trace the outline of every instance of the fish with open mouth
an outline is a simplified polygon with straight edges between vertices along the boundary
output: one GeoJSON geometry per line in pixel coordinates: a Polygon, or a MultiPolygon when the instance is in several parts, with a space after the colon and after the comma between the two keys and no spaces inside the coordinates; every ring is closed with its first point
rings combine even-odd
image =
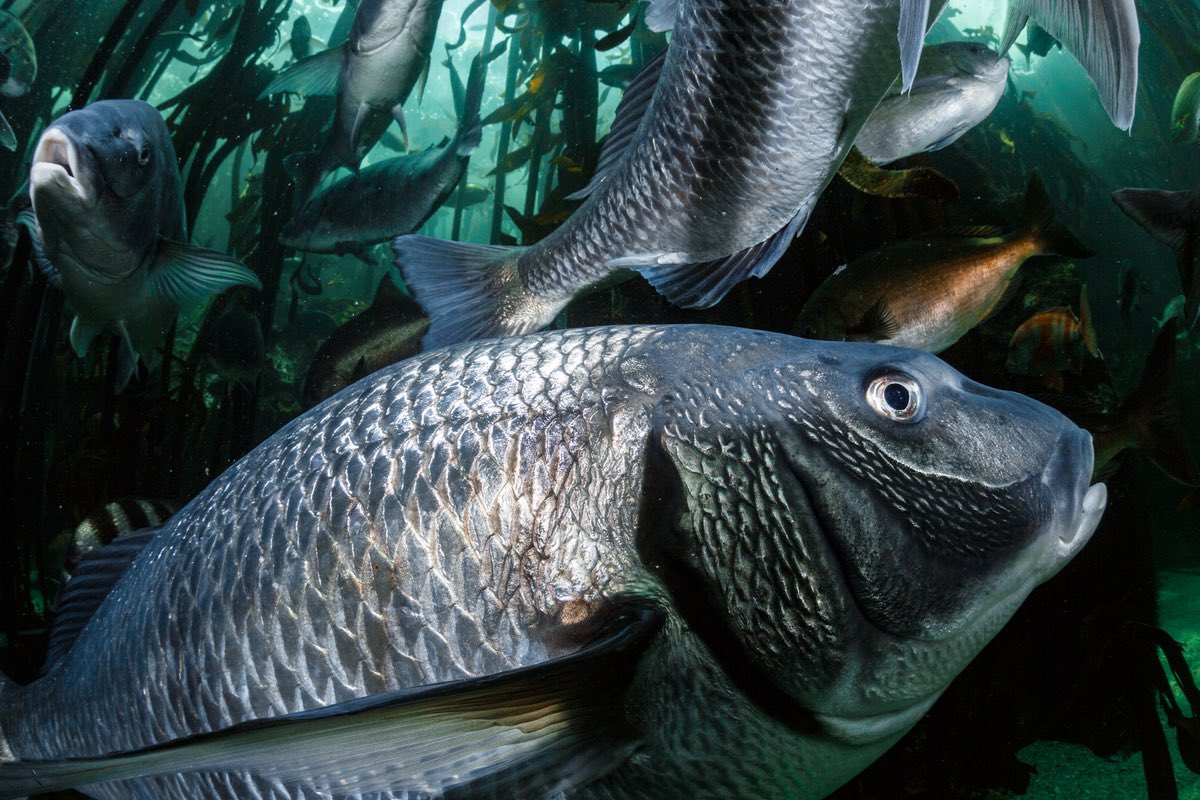
{"type": "Polygon", "coordinates": [[[30,176],[31,207],[18,218],[31,232],[36,261],[50,282],[61,288],[76,314],[70,330],[70,345],[81,359],[100,330],[113,330],[121,340],[114,387],[119,392],[134,374],[140,356],[156,361],[155,350],[182,305],[235,286],[261,287],[260,279],[241,262],[223,253],[188,243],[178,164],[166,124],[157,109],[141,100],[103,100],[62,115],[43,132],[35,149],[30,176]]]}

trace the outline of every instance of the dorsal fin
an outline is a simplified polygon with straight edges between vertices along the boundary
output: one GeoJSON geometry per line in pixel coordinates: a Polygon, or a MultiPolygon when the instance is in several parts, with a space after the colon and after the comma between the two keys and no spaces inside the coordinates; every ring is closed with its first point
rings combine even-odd
{"type": "Polygon", "coordinates": [[[70,650],[78,636],[93,614],[131,564],[161,528],[150,527],[119,536],[109,544],[92,550],[83,556],[59,598],[49,639],[47,656],[42,670],[43,674],[49,673],[60,663],[70,650]]]}
{"type": "Polygon", "coordinates": [[[629,147],[652,98],[665,61],[667,51],[665,49],[647,63],[627,88],[617,109],[613,123],[601,151],[595,172],[587,185],[582,189],[567,196],[571,200],[582,199],[593,191],[614,172],[629,147]]]}

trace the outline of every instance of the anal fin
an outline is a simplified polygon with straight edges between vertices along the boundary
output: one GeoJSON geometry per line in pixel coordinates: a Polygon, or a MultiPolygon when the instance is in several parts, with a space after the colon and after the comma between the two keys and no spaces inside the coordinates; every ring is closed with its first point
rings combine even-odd
{"type": "Polygon", "coordinates": [[[788,224],[762,242],[725,258],[695,263],[678,262],[664,263],[647,262],[641,255],[610,260],[606,266],[628,268],[638,271],[662,294],[674,304],[684,308],[708,308],[719,302],[734,286],[750,277],[760,277],[766,274],[784,253],[792,241],[802,230],[810,213],[811,203],[800,210],[788,224]]]}

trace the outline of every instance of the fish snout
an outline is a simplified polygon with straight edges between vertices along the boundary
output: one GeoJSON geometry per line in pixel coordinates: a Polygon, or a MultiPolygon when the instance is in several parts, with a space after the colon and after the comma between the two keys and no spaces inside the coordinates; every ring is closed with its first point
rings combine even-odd
{"type": "Polygon", "coordinates": [[[78,148],[72,140],[61,128],[51,127],[40,138],[34,154],[30,177],[31,189],[36,192],[52,186],[56,189],[69,192],[80,201],[91,203],[94,199],[83,158],[78,148]]]}
{"type": "Polygon", "coordinates": [[[1090,484],[1093,469],[1094,457],[1091,435],[1081,429],[1074,428],[1063,435],[1042,474],[1042,483],[1051,493],[1054,505],[1053,518],[1047,536],[1054,537],[1049,543],[1051,557],[1043,581],[1054,574],[1082,549],[1098,525],[1107,503],[1107,489],[1103,483],[1090,484]]]}

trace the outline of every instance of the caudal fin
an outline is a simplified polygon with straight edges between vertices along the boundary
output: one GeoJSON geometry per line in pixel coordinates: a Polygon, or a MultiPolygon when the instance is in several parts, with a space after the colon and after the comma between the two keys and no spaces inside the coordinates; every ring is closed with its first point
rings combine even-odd
{"type": "Polygon", "coordinates": [[[1200,232],[1200,192],[1126,188],[1114,192],[1111,197],[1121,210],[1158,241],[1171,247],[1175,254],[1185,297],[1184,316],[1187,327],[1194,327],[1200,314],[1200,276],[1196,275],[1194,254],[1198,245],[1197,237],[1200,232]]]}
{"type": "Polygon", "coordinates": [[[1034,239],[1039,253],[1057,255],[1069,258],[1089,258],[1095,253],[1083,243],[1056,219],[1055,210],[1038,173],[1034,172],[1031,177],[1025,198],[1023,223],[1021,233],[1034,239]]]}
{"type": "Polygon", "coordinates": [[[417,235],[398,236],[392,243],[396,266],[401,270],[408,287],[430,317],[430,327],[423,340],[423,349],[427,350],[467,340],[517,335],[534,331],[548,324],[567,302],[543,302],[530,297],[520,280],[515,263],[521,248],[453,242],[417,235]]]}
{"type": "Polygon", "coordinates": [[[1193,485],[1200,484],[1200,469],[1185,443],[1184,431],[1175,398],[1176,346],[1179,320],[1173,317],[1160,331],[1156,338],[1140,379],[1120,413],[1121,418],[1134,421],[1140,449],[1168,476],[1184,484],[1193,485]]]}
{"type": "Polygon", "coordinates": [[[1114,124],[1122,130],[1129,130],[1133,124],[1138,80],[1138,53],[1140,45],[1140,33],[1134,0],[1011,0],[1005,32],[1000,52],[1006,53],[1031,18],[1067,48],[1083,66],[1097,89],[1103,104],[1114,124]]]}

